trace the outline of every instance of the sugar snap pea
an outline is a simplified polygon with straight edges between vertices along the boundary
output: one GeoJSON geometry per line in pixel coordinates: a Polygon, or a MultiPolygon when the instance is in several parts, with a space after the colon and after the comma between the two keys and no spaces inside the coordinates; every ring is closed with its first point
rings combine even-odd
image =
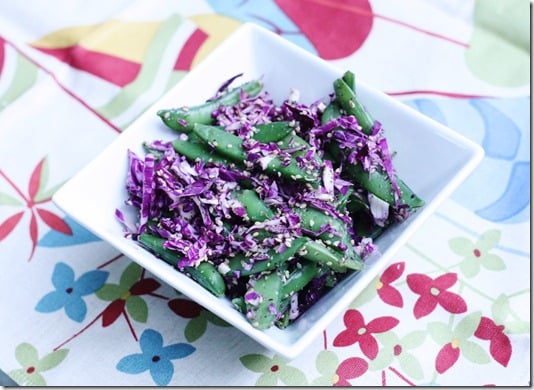
{"type": "Polygon", "coordinates": [[[276,142],[282,139],[295,130],[294,126],[291,125],[290,122],[284,121],[278,122],[271,122],[259,124],[255,125],[255,131],[252,137],[256,140],[263,143],[276,142]]]}
{"type": "Polygon", "coordinates": [[[274,217],[274,213],[259,197],[255,191],[249,189],[245,189],[237,194],[237,198],[240,202],[246,209],[247,215],[252,222],[261,222],[274,217]]]}
{"type": "Polygon", "coordinates": [[[239,102],[241,97],[241,93],[245,93],[250,96],[255,96],[263,89],[263,83],[259,80],[252,80],[228,91],[224,94],[217,98],[196,106],[190,107],[183,107],[159,110],[157,114],[169,128],[180,132],[189,133],[192,129],[194,123],[211,124],[216,120],[212,117],[212,113],[221,105],[230,106],[239,102]]]}
{"type": "Polygon", "coordinates": [[[295,256],[306,242],[308,238],[302,237],[294,239],[290,247],[286,248],[284,251],[279,253],[273,249],[268,250],[267,253],[268,258],[265,260],[258,260],[251,264],[248,256],[244,253],[237,254],[229,259],[230,274],[238,271],[241,276],[248,276],[259,273],[276,269],[283,264],[295,256]]]}
{"type": "Polygon", "coordinates": [[[334,90],[336,95],[336,99],[341,108],[346,111],[347,115],[352,115],[356,118],[364,133],[370,134],[371,131],[374,125],[374,121],[370,115],[357,98],[355,93],[343,79],[339,78],[334,81],[334,90]]]}
{"type": "MultiPolygon", "coordinates": [[[[346,175],[353,181],[361,184],[366,189],[373,194],[394,207],[396,205],[395,196],[392,187],[391,181],[388,175],[382,170],[377,170],[370,172],[365,171],[359,164],[351,167],[351,169],[346,171],[346,175]]],[[[422,206],[424,202],[407,184],[396,175],[394,175],[395,178],[400,190],[400,198],[398,202],[400,204],[405,204],[410,208],[417,208],[422,206]]]]}
{"type": "MultiPolygon", "coordinates": [[[[248,157],[242,145],[244,141],[239,137],[213,126],[198,124],[193,125],[193,132],[200,138],[209,144],[218,152],[236,162],[240,163],[244,163],[248,157]]],[[[314,183],[317,179],[317,172],[310,172],[299,167],[297,162],[292,158],[287,165],[281,158],[274,156],[267,164],[265,168],[266,172],[272,174],[279,174],[291,180],[311,182],[314,183]]]]}
{"type": "Polygon", "coordinates": [[[309,239],[298,254],[302,257],[313,262],[325,265],[327,267],[337,272],[347,272],[349,269],[357,271],[361,270],[363,266],[363,261],[357,257],[342,256],[341,252],[332,250],[328,247],[319,241],[309,239]]]}
{"type": "Polygon", "coordinates": [[[246,316],[253,326],[259,329],[266,329],[271,327],[276,320],[278,315],[282,296],[281,290],[283,282],[279,274],[275,271],[261,275],[258,279],[254,279],[253,283],[245,295],[246,316]]]}
{"type": "Polygon", "coordinates": [[[327,105],[321,116],[321,124],[325,124],[337,118],[341,115],[342,115],[341,108],[337,102],[338,101],[334,100],[327,105]]]}
{"type": "MultiPolygon", "coordinates": [[[[356,184],[358,184],[376,196],[385,201],[393,207],[397,205],[391,181],[388,175],[384,170],[379,169],[370,173],[365,171],[361,165],[357,164],[351,164],[349,168],[343,171],[343,175],[356,184]]],[[[394,176],[400,189],[401,197],[398,203],[407,205],[411,209],[420,207],[425,203],[406,183],[395,174],[394,176]]],[[[323,113],[322,118],[322,123],[327,123],[342,114],[340,108],[341,101],[339,95],[334,101],[329,104],[323,113]]],[[[332,141],[328,146],[328,150],[335,160],[339,161],[341,152],[338,144],[332,141]]],[[[346,87],[350,88],[346,83],[342,86],[343,79],[337,79],[334,83],[342,84],[341,88],[346,95],[351,95],[346,87]]],[[[366,111],[366,115],[371,119],[368,123],[374,122],[366,111]]],[[[356,99],[356,97],[349,96],[349,99],[356,99]]]]}
{"type": "Polygon", "coordinates": [[[348,70],[343,74],[342,78],[350,89],[355,93],[356,93],[356,89],[355,77],[354,73],[349,70],[348,70]]]}
{"type": "Polygon", "coordinates": [[[315,263],[311,262],[302,262],[300,267],[298,267],[290,273],[289,277],[286,279],[281,287],[281,292],[282,298],[285,298],[296,292],[298,292],[305,288],[313,278],[319,276],[323,269],[315,263]]]}
{"type": "Polygon", "coordinates": [[[241,163],[245,162],[247,157],[245,150],[242,146],[243,140],[237,136],[220,129],[219,127],[195,123],[193,127],[193,133],[219,153],[236,162],[241,163]]]}
{"type": "MultiPolygon", "coordinates": [[[[222,276],[215,267],[214,265],[208,262],[202,262],[196,267],[188,266],[184,268],[184,272],[189,273],[192,279],[193,279],[217,297],[221,297],[225,295],[226,288],[226,284],[222,276]]],[[[178,253],[168,249],[163,246],[165,239],[145,233],[138,236],[137,240],[145,247],[157,256],[173,266],[178,268],[178,262],[182,256],[178,253]]]]}
{"type": "MultiPolygon", "coordinates": [[[[178,138],[173,141],[173,146],[176,151],[193,161],[200,160],[207,162],[221,163],[227,166],[230,165],[230,161],[216,152],[197,137],[193,137],[194,133],[189,133],[189,138],[178,138]]],[[[253,138],[261,142],[276,142],[283,138],[293,130],[293,128],[289,126],[289,122],[274,122],[272,123],[268,123],[256,125],[257,130],[253,136],[253,138]]],[[[222,125],[216,127],[223,129],[222,125]]]]}
{"type": "Polygon", "coordinates": [[[195,161],[198,159],[204,161],[205,163],[209,162],[213,162],[222,164],[226,166],[230,165],[231,162],[226,158],[217,153],[203,142],[197,142],[190,140],[178,138],[173,141],[172,143],[175,150],[189,159],[195,161]]]}
{"type": "Polygon", "coordinates": [[[317,237],[333,248],[339,249],[335,242],[339,241],[345,244],[349,251],[352,247],[347,229],[347,228],[340,220],[329,215],[324,212],[313,207],[307,207],[303,208],[296,208],[293,210],[300,218],[302,227],[313,232],[319,233],[319,232],[323,226],[328,225],[339,234],[337,236],[328,231],[322,233],[317,237]]]}

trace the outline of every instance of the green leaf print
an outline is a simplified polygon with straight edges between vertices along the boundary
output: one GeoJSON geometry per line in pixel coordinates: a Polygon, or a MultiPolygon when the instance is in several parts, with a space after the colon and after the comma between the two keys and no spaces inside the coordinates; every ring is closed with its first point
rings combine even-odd
{"type": "Polygon", "coordinates": [[[15,206],[19,206],[23,205],[23,202],[5,193],[1,192],[0,193],[0,205],[15,206]]]}
{"type": "Polygon", "coordinates": [[[500,294],[494,302],[491,309],[493,318],[496,324],[504,324],[507,318],[510,313],[510,306],[508,297],[504,294],[500,294]]]}
{"type": "Polygon", "coordinates": [[[439,322],[432,322],[427,325],[428,330],[432,338],[437,344],[442,345],[446,344],[452,340],[453,336],[452,331],[447,324],[439,322]]]}
{"type": "Polygon", "coordinates": [[[248,369],[254,372],[260,373],[264,372],[266,367],[271,363],[271,359],[263,355],[259,354],[251,354],[240,357],[240,362],[248,369]]]}
{"type": "Polygon", "coordinates": [[[261,373],[256,382],[256,386],[273,386],[277,385],[279,381],[288,386],[297,386],[306,385],[307,381],[306,377],[302,371],[292,366],[288,365],[288,360],[276,355],[272,359],[260,354],[251,354],[240,357],[240,360],[245,367],[254,372],[261,373]]]}
{"type": "Polygon", "coordinates": [[[488,230],[481,235],[480,239],[474,242],[464,237],[455,237],[450,239],[448,243],[453,252],[463,257],[463,259],[459,266],[462,273],[468,277],[475,277],[480,271],[481,267],[491,271],[499,271],[506,268],[504,261],[497,255],[489,252],[496,246],[500,240],[501,234],[500,230],[488,230]]]}
{"type": "Polygon", "coordinates": [[[491,362],[491,358],[484,349],[479,345],[474,342],[470,341],[463,341],[460,346],[462,355],[464,357],[468,360],[475,363],[482,364],[486,364],[491,362]]]}
{"type": "Polygon", "coordinates": [[[41,373],[49,370],[59,365],[66,357],[69,351],[68,349],[61,349],[49,353],[45,355],[40,360],[39,358],[37,349],[28,343],[20,343],[15,350],[15,357],[22,368],[13,370],[7,373],[11,378],[20,385],[31,386],[46,386],[46,381],[41,373]]]}
{"type": "Polygon", "coordinates": [[[405,335],[405,336],[401,338],[401,342],[404,347],[408,349],[411,349],[416,348],[422,345],[426,339],[427,333],[426,331],[421,330],[419,331],[414,331],[405,335]]]}
{"type": "Polygon", "coordinates": [[[193,342],[199,339],[205,332],[207,328],[207,321],[205,317],[201,313],[198,317],[191,319],[186,326],[184,331],[184,335],[188,342],[193,342]]]}
{"type": "Polygon", "coordinates": [[[463,318],[457,325],[454,330],[454,335],[453,337],[464,340],[472,336],[475,332],[479,324],[480,324],[481,314],[480,312],[475,312],[463,318]]]}
{"type": "Polygon", "coordinates": [[[334,375],[336,374],[336,370],[339,364],[339,360],[336,354],[332,351],[327,350],[323,350],[318,353],[316,358],[315,365],[317,370],[321,376],[313,380],[311,383],[312,386],[332,386],[333,382],[334,375]]]}
{"type": "Polygon", "coordinates": [[[112,301],[124,295],[128,290],[128,288],[120,285],[114,284],[106,284],[101,288],[94,294],[100,299],[106,301],[112,301]]]}
{"type": "Polygon", "coordinates": [[[467,65],[474,74],[482,80],[497,86],[506,87],[517,87],[527,85],[530,81],[530,2],[526,0],[476,0],[474,11],[474,28],[465,57],[467,65]]]}
{"type": "Polygon", "coordinates": [[[122,286],[129,288],[140,279],[142,272],[142,267],[136,263],[132,262],[126,267],[121,276],[119,284],[122,286]]]}
{"type": "Polygon", "coordinates": [[[285,385],[292,386],[300,386],[308,383],[305,374],[300,370],[294,367],[288,365],[284,365],[280,370],[280,379],[285,385]]]}
{"type": "Polygon", "coordinates": [[[424,372],[420,363],[416,357],[412,354],[408,352],[403,352],[398,358],[398,360],[402,370],[409,376],[414,379],[421,380],[424,376],[424,372]]]}
{"type": "Polygon", "coordinates": [[[140,296],[130,295],[126,301],[126,310],[135,321],[143,323],[146,323],[148,316],[148,305],[140,296]]]}

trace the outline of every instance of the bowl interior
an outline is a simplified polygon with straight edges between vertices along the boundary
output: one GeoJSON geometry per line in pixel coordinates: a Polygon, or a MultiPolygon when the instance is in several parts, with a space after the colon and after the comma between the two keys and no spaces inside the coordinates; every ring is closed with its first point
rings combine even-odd
{"type": "Polygon", "coordinates": [[[267,347],[288,358],[296,357],[368,284],[387,263],[393,254],[417,228],[472,170],[482,157],[482,149],[457,134],[359,81],[356,92],[371,114],[384,125],[391,150],[396,152],[394,163],[399,175],[426,201],[426,205],[402,224],[390,229],[376,241],[380,254],[373,255],[367,262],[364,270],[347,278],[286,329],[255,330],[227,299],[215,297],[191,280],[124,237],[122,227],[113,215],[119,207],[131,221],[135,219],[134,211],[123,206],[127,196],[124,186],[127,169],[127,149],[142,154],[142,142],[156,139],[171,140],[178,135],[165,127],[155,113],[159,109],[201,103],[211,96],[223,81],[239,73],[244,73],[234,84],[262,76],[267,90],[278,104],[287,98],[292,88],[299,89],[302,102],[309,103],[318,99],[325,99],[333,90],[332,83],[345,69],[340,70],[270,32],[251,24],[244,24],[170,91],[142,115],[94,160],[64,185],[53,197],[55,204],[88,229],[167,283],[267,347]]]}

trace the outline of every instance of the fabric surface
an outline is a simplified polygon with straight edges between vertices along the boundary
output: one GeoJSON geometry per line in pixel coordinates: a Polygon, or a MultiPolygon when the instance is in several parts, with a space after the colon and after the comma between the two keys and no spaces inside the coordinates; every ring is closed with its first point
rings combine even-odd
{"type": "Polygon", "coordinates": [[[530,385],[530,3],[526,0],[408,0],[402,1],[358,0],[267,0],[259,2],[236,0],[171,1],[155,0],[88,1],[84,0],[0,1],[0,313],[0,368],[20,385],[85,386],[333,385],[400,386],[409,385],[526,386],[530,385]],[[277,356],[160,281],[62,213],[50,200],[53,193],[124,131],[131,122],[208,55],[228,35],[246,21],[259,24],[343,69],[351,69],[359,78],[482,145],[486,157],[469,178],[435,212],[368,287],[300,357],[290,361],[277,356]]]}

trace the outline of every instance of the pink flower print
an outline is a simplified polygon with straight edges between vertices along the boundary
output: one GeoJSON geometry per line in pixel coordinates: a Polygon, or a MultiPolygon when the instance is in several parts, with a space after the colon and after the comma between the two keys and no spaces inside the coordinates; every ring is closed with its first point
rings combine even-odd
{"type": "Polygon", "coordinates": [[[368,363],[364,359],[357,357],[351,357],[341,362],[336,371],[334,375],[333,382],[333,386],[352,386],[348,379],[356,378],[362,376],[366,372],[368,368],[368,363]]]}
{"type": "Polygon", "coordinates": [[[455,314],[462,313],[467,311],[467,306],[462,297],[447,290],[455,284],[457,280],[457,274],[453,273],[449,273],[439,276],[435,279],[423,274],[411,274],[407,276],[407,282],[410,289],[415,293],[420,295],[414,306],[414,316],[418,319],[429,314],[435,309],[438,304],[449,312],[455,314]]]}
{"type": "Polygon", "coordinates": [[[435,359],[435,368],[438,373],[442,374],[448,370],[459,360],[460,356],[474,363],[481,364],[488,364],[491,360],[486,351],[476,342],[472,340],[481,320],[481,316],[480,312],[475,312],[464,317],[453,327],[449,324],[442,322],[434,322],[427,325],[430,334],[436,343],[442,345],[435,359]]]}
{"type": "Polygon", "coordinates": [[[376,284],[376,288],[378,296],[386,303],[396,307],[403,307],[403,299],[401,294],[395,287],[391,286],[391,283],[398,279],[403,273],[405,268],[405,262],[399,262],[391,265],[386,269],[380,277],[376,284]]]}
{"type": "Polygon", "coordinates": [[[376,318],[366,324],[362,315],[358,310],[350,309],[346,311],[343,319],[346,329],[339,333],[334,340],[333,345],[337,347],[347,346],[358,343],[364,355],[370,359],[374,359],[378,353],[378,343],[373,334],[385,332],[396,326],[400,321],[393,317],[387,316],[376,318]]]}
{"type": "Polygon", "coordinates": [[[453,341],[449,343],[442,347],[437,356],[435,365],[437,372],[441,374],[448,370],[449,368],[453,366],[458,359],[461,351],[458,344],[459,344],[457,340],[453,340],[453,341]]]}
{"type": "Polygon", "coordinates": [[[504,332],[504,325],[498,325],[491,319],[487,317],[481,317],[480,323],[474,334],[477,338],[490,341],[490,354],[497,362],[506,367],[510,359],[512,352],[512,346],[509,337],[504,332]]]}

